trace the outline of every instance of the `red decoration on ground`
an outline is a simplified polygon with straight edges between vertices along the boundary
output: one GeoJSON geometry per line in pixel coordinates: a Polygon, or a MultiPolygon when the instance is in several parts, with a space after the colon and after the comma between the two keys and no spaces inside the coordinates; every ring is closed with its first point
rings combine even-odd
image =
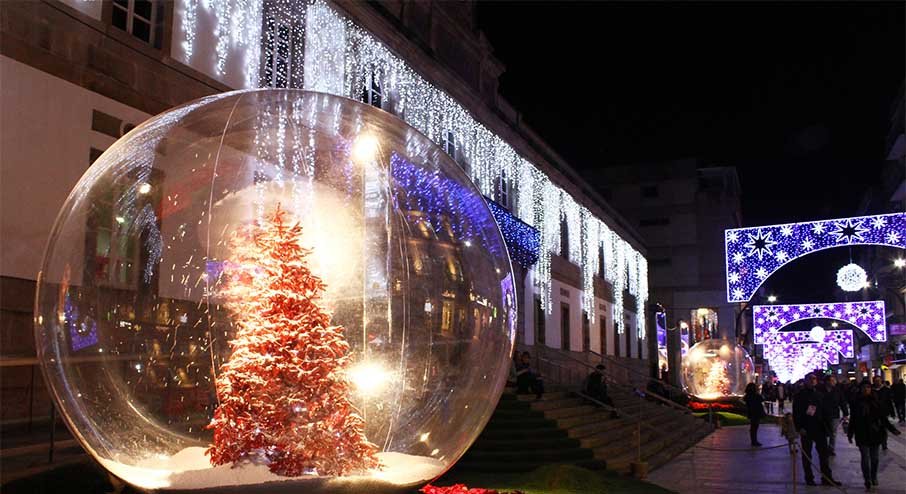
{"type": "Polygon", "coordinates": [[[363,432],[364,422],[349,402],[350,386],[345,374],[349,361],[349,346],[342,327],[330,325],[330,315],[317,302],[326,285],[308,269],[305,259],[310,252],[300,246],[301,226],[287,224],[286,213],[278,208],[261,224],[254,225],[235,234],[231,242],[234,256],[224,268],[226,307],[232,312],[237,330],[231,345],[231,356],[221,367],[216,383],[219,405],[208,428],[215,430],[213,444],[207,451],[214,465],[247,461],[266,462],[273,473],[285,476],[316,475],[344,475],[377,467],[376,446],[368,442],[363,432]]]}
{"type": "Polygon", "coordinates": [[[443,487],[434,486],[429,484],[424,487],[419,491],[423,494],[522,494],[522,491],[508,491],[500,492],[492,489],[476,488],[469,488],[463,484],[455,484],[451,486],[443,487]]]}

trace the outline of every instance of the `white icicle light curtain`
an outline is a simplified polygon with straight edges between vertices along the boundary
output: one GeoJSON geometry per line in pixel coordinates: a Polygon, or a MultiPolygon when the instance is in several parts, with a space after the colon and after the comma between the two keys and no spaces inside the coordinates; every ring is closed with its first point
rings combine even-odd
{"type": "MultiPolygon", "coordinates": [[[[484,195],[492,197],[499,180],[505,181],[515,199],[514,213],[522,220],[539,230],[542,246],[533,277],[546,313],[551,312],[551,254],[557,252],[582,268],[582,307],[591,321],[595,319],[594,276],[600,273],[599,252],[603,248],[604,278],[614,286],[613,319],[620,333],[625,332],[623,291],[628,289],[637,301],[637,331],[640,338],[645,339],[645,307],[648,298],[647,260],[626,241],[567,192],[553,183],[538,167],[521,156],[506,142],[473,118],[471,114],[447,94],[424,79],[372,35],[339,14],[323,0],[308,3],[298,21],[305,34],[304,63],[293,62],[293,67],[302,67],[303,88],[359,99],[370,74],[390,104],[383,105],[438,144],[450,133],[472,179],[484,195]],[[561,221],[566,225],[568,234],[568,252],[560,252],[561,221]]],[[[255,15],[237,16],[251,20],[262,11],[261,5],[253,6],[254,0],[202,0],[203,6],[224,4],[230,8],[213,9],[218,16],[223,12],[235,17],[237,8],[244,5],[255,15]]],[[[274,47],[265,44],[263,56],[274,47]]],[[[196,25],[184,32],[194,34],[196,25]]]]}

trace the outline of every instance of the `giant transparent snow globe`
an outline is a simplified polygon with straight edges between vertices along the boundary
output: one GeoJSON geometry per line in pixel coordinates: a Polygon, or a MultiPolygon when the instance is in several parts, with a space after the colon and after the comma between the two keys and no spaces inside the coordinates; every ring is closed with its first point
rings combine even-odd
{"type": "Polygon", "coordinates": [[[514,280],[505,244],[484,199],[462,169],[430,140],[390,114],[345,98],[296,90],[252,90],[207,97],[154,117],[119,140],[92,165],[68,198],[54,226],[45,255],[36,302],[36,343],[46,379],[70,429],[85,449],[113,475],[144,490],[346,490],[359,492],[408,488],[437,478],[465,452],[489,419],[503,389],[510,363],[516,315],[514,280]]]}
{"type": "Polygon", "coordinates": [[[688,392],[702,401],[713,401],[725,398],[742,396],[747,384],[754,381],[754,364],[745,349],[725,339],[707,339],[693,345],[682,359],[682,372],[683,384],[688,392]]]}

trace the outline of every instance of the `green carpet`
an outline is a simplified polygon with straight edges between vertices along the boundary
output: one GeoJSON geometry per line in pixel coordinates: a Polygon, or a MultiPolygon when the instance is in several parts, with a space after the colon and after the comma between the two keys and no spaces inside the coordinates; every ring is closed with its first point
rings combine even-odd
{"type": "MultiPolygon", "coordinates": [[[[729,412],[719,411],[721,412],[714,412],[714,414],[718,419],[721,426],[726,426],[749,425],[749,419],[745,416],[729,412]]],[[[707,419],[708,412],[693,413],[697,417],[703,417],[707,419]]]]}

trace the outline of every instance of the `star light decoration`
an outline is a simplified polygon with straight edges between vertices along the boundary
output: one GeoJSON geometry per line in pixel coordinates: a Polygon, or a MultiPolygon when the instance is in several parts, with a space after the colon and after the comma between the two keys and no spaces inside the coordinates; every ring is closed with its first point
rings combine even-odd
{"type": "MultiPolygon", "coordinates": [[[[485,127],[452,97],[426,80],[373,36],[340,14],[322,0],[303,2],[280,0],[262,11],[258,1],[239,0],[189,0],[181,14],[185,26],[183,43],[190,63],[198,29],[199,10],[214,18],[218,31],[231,34],[217,46],[217,71],[226,70],[233,47],[261,40],[261,60],[268,60],[278,43],[269,33],[275,16],[290,23],[295,41],[302,33],[304,53],[294,44],[288,85],[358,99],[369,78],[382,90],[388,109],[438,144],[449,134],[453,135],[460,161],[484,196],[493,197],[495,188],[504,185],[510,188],[515,201],[512,211],[519,219],[538,231],[540,242],[533,278],[545,312],[550,314],[553,307],[551,293],[551,254],[560,254],[582,267],[582,308],[590,320],[595,319],[594,276],[601,273],[598,264],[599,252],[603,251],[605,280],[612,284],[614,297],[612,316],[621,334],[624,330],[624,290],[636,299],[636,330],[642,339],[646,334],[645,306],[648,300],[647,259],[608,224],[607,216],[594,205],[590,207],[581,204],[533,163],[521,156],[502,138],[485,127]],[[568,252],[559,253],[561,220],[568,226],[568,252]],[[269,29],[262,34],[262,23],[269,29]]],[[[260,60],[248,60],[246,78],[269,86],[264,73],[258,81],[260,60]]]]}
{"type": "Polygon", "coordinates": [[[782,266],[804,255],[821,250],[845,245],[883,245],[906,249],[906,241],[903,234],[906,229],[906,212],[887,214],[735,229],[725,230],[725,264],[727,276],[727,302],[747,302],[763,282],[782,266]]]}
{"type": "Polygon", "coordinates": [[[857,328],[863,332],[874,342],[883,342],[887,341],[885,301],[862,301],[860,302],[845,302],[790,305],[757,305],[753,307],[753,336],[755,344],[764,344],[764,338],[769,334],[778,332],[784,327],[799,321],[809,319],[832,319],[847,323],[857,328]]]}

